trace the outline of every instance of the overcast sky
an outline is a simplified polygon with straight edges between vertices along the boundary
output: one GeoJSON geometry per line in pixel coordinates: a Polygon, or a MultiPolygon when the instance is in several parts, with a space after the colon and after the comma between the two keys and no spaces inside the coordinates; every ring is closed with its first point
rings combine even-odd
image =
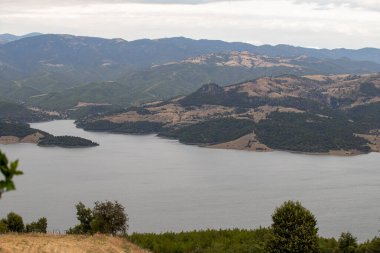
{"type": "Polygon", "coordinates": [[[0,33],[24,34],[29,32],[58,33],[115,38],[122,38],[127,40],[181,36],[197,39],[219,39],[229,41],[241,41],[259,45],[264,44],[285,44],[321,48],[334,48],[343,47],[347,48],[380,47],[380,0],[228,0],[114,0],[0,0],[0,33]]]}

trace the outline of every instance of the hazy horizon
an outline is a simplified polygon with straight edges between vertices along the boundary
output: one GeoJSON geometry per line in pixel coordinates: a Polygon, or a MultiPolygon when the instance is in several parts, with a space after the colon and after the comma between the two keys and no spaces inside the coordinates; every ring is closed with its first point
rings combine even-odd
{"type": "Polygon", "coordinates": [[[256,46],[278,46],[282,45],[286,46],[299,47],[313,49],[325,49],[330,50],[339,49],[358,50],[362,49],[371,48],[380,49],[380,45],[379,47],[370,47],[356,48],[338,47],[340,48],[311,47],[298,45],[286,44],[285,43],[273,44],[266,43],[262,44],[254,44],[249,42],[239,41],[230,41],[219,39],[214,39],[202,38],[198,39],[179,35],[179,36],[168,37],[150,38],[145,37],[133,39],[134,40],[128,40],[124,38],[118,37],[109,37],[93,36],[77,34],[52,33],[30,32],[18,34],[7,32],[3,32],[5,33],[0,33],[0,35],[12,35],[22,37],[20,36],[25,36],[31,34],[37,33],[40,35],[67,35],[79,37],[99,38],[108,39],[122,39],[128,42],[129,42],[148,39],[149,40],[171,39],[172,38],[182,38],[194,40],[209,40],[222,41],[230,43],[245,43],[250,44],[256,46]]]}
{"type": "Polygon", "coordinates": [[[71,0],[61,3],[57,0],[42,0],[37,2],[29,0],[2,0],[0,4],[0,33],[25,34],[31,31],[37,31],[44,33],[67,34],[107,38],[122,38],[129,41],[144,38],[152,39],[181,36],[190,38],[245,42],[256,45],[266,44],[271,45],[283,44],[313,48],[350,48],[355,49],[380,46],[380,27],[376,24],[380,23],[379,7],[375,0],[331,0],[231,0],[227,1],[219,0],[129,0],[125,1],[117,0],[108,1],[102,0],[75,1],[71,0]]]}

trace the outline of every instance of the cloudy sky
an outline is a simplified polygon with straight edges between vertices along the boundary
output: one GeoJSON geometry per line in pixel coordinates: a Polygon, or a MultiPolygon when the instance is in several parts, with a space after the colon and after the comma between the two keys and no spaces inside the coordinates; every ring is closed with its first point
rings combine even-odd
{"type": "Polygon", "coordinates": [[[132,40],[143,38],[156,38],[182,36],[198,39],[219,39],[229,41],[241,41],[256,44],[285,44],[321,48],[343,48],[380,47],[380,7],[379,0],[224,0],[72,0],[0,0],[0,33],[22,34],[31,32],[54,33],[60,33],[132,40]]]}

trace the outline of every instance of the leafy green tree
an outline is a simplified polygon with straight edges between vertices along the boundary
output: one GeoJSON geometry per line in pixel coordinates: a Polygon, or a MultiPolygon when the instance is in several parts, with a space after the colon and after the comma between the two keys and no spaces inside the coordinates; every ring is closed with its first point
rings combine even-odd
{"type": "Polygon", "coordinates": [[[345,232],[347,233],[342,233],[338,241],[338,245],[339,253],[353,253],[355,252],[358,245],[357,244],[357,238],[353,236],[350,232],[345,232]]]}
{"type": "Polygon", "coordinates": [[[47,233],[47,218],[43,217],[44,218],[40,218],[37,222],[33,222],[31,223],[26,225],[26,232],[31,233],[31,232],[40,233],[47,233]]]}
{"type": "Polygon", "coordinates": [[[15,185],[13,181],[13,177],[17,175],[22,175],[23,173],[22,171],[18,170],[17,171],[18,164],[18,160],[11,162],[8,161],[8,159],[5,154],[0,151],[0,171],[3,178],[2,181],[0,177],[0,199],[3,193],[7,191],[15,190],[15,185]]]}
{"type": "Polygon", "coordinates": [[[12,232],[23,232],[24,230],[24,225],[23,220],[21,216],[13,212],[12,212],[7,215],[6,223],[9,231],[12,232]]]}
{"type": "Polygon", "coordinates": [[[125,234],[128,228],[128,217],[125,212],[125,208],[119,203],[117,201],[113,202],[110,201],[100,202],[97,201],[93,210],[93,219],[91,222],[91,227],[93,232],[100,232],[100,233],[116,235],[117,234],[125,234]]]}
{"type": "Polygon", "coordinates": [[[69,234],[88,234],[92,232],[90,223],[93,219],[92,209],[86,207],[82,202],[79,202],[79,203],[75,205],[77,212],[77,218],[80,223],[74,227],[66,231],[69,234]]]}
{"type": "Polygon", "coordinates": [[[319,251],[317,232],[318,234],[317,222],[315,216],[308,210],[302,206],[300,202],[288,201],[281,206],[277,208],[272,216],[273,222],[271,228],[271,235],[266,247],[267,247],[267,252],[272,253],[313,253],[319,251]]]}

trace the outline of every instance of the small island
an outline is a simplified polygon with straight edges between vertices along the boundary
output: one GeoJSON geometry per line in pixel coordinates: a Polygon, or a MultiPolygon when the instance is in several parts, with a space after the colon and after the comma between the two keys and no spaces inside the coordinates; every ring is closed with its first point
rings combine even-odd
{"type": "Polygon", "coordinates": [[[90,140],[79,137],[71,136],[48,136],[44,138],[43,138],[38,142],[38,146],[47,147],[55,146],[60,147],[69,148],[73,148],[90,147],[99,146],[99,144],[94,142],[90,140]]]}

